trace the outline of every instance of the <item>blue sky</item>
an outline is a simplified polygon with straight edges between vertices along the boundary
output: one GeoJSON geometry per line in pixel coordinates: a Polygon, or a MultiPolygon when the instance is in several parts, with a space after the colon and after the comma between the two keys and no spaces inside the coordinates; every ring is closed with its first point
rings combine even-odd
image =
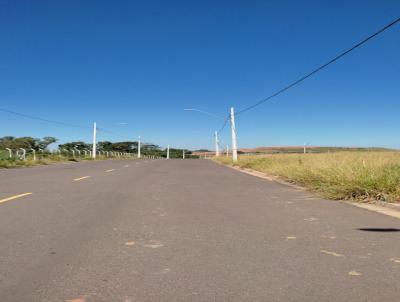
{"type": "MultiPolygon", "coordinates": [[[[145,141],[188,148],[213,148],[213,132],[221,126],[221,121],[195,112],[184,112],[183,108],[197,108],[226,116],[231,105],[239,110],[262,99],[320,65],[399,16],[400,1],[247,1],[243,0],[185,1],[47,1],[1,0],[0,8],[0,107],[41,117],[89,127],[94,120],[101,127],[135,140],[140,133],[145,141]]],[[[237,117],[238,147],[298,145],[308,142],[312,145],[379,146],[400,147],[400,86],[399,79],[400,25],[397,25],[333,65],[268,103],[237,117]]],[[[0,135],[31,136],[56,136],[60,141],[81,140],[90,141],[91,129],[71,128],[30,120],[0,112],[0,135]]],[[[98,139],[117,141],[125,138],[101,132],[98,139]]],[[[222,132],[221,145],[229,143],[229,127],[222,132]]]]}

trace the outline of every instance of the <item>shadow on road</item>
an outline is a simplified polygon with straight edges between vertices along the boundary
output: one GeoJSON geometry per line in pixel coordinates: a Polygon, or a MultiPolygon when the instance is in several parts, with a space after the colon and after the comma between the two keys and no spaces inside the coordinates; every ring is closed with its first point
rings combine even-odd
{"type": "Polygon", "coordinates": [[[396,228],[359,228],[357,229],[361,231],[376,232],[400,232],[400,229],[396,228]]]}

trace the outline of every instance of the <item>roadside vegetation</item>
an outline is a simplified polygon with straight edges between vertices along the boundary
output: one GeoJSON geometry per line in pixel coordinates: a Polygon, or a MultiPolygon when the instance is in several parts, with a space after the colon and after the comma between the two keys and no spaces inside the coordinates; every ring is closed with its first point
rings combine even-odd
{"type": "Polygon", "coordinates": [[[46,153],[38,155],[36,155],[36,160],[34,160],[32,156],[28,154],[26,160],[23,160],[15,158],[8,158],[8,154],[0,150],[0,168],[9,168],[24,167],[28,167],[36,165],[46,165],[58,162],[69,161],[90,160],[90,158],[73,158],[68,156],[55,154],[46,153]]]}
{"type": "MultiPolygon", "coordinates": [[[[400,202],[400,152],[373,151],[375,152],[360,151],[358,152],[337,152],[314,154],[280,154],[239,156],[238,162],[234,166],[256,170],[267,174],[304,187],[321,195],[326,198],[333,199],[342,199],[364,201],[376,200],[394,202],[400,202]]],[[[224,164],[233,165],[232,160],[226,157],[218,157],[217,161],[224,164]]]]}
{"type": "MultiPolygon", "coordinates": [[[[45,137],[41,139],[29,137],[18,137],[6,136],[0,138],[0,168],[5,168],[26,167],[36,165],[43,165],[66,161],[70,161],[93,160],[91,156],[92,145],[81,141],[70,142],[58,145],[58,148],[49,149],[49,145],[57,143],[57,139],[53,137],[45,137]],[[25,156],[22,155],[25,151],[25,156]]],[[[100,141],[97,145],[97,151],[96,159],[100,160],[118,158],[136,158],[138,150],[138,141],[132,141],[113,142],[105,141],[100,141]]],[[[141,143],[141,155],[144,157],[158,158],[167,156],[167,150],[157,145],[149,143],[141,143]]],[[[183,149],[178,149],[170,148],[170,158],[182,158],[183,149]]],[[[192,155],[190,151],[185,150],[185,158],[196,158],[198,156],[192,155]]]]}

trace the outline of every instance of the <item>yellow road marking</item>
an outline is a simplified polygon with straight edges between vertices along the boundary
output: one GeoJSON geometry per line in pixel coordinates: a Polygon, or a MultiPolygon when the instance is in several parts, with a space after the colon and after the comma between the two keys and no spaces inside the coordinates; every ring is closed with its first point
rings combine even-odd
{"type": "Polygon", "coordinates": [[[12,200],[23,197],[28,195],[32,195],[34,193],[29,192],[27,193],[25,193],[13,196],[0,200],[0,203],[6,202],[12,200]]]}
{"type": "Polygon", "coordinates": [[[110,169],[108,170],[104,171],[106,172],[111,172],[115,170],[116,169],[110,169]]]}
{"type": "Polygon", "coordinates": [[[78,181],[89,178],[91,176],[84,176],[82,177],[73,179],[74,181],[78,181]]]}
{"type": "Polygon", "coordinates": [[[143,246],[147,248],[151,248],[156,249],[160,248],[164,246],[165,245],[160,242],[156,240],[151,240],[147,243],[149,244],[144,244],[143,246]]]}
{"type": "Polygon", "coordinates": [[[332,256],[339,257],[345,257],[343,256],[345,255],[341,254],[335,252],[324,250],[320,250],[321,253],[324,253],[332,256]]]}

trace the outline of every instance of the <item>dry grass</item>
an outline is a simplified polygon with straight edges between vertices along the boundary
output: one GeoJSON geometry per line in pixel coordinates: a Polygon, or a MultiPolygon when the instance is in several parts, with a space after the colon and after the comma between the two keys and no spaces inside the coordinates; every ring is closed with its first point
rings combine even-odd
{"type": "Polygon", "coordinates": [[[74,159],[69,157],[57,155],[47,155],[47,156],[39,158],[39,156],[37,160],[33,160],[30,156],[24,161],[23,160],[11,159],[6,158],[0,159],[0,168],[9,168],[24,167],[28,167],[38,165],[46,165],[64,161],[78,161],[74,159]]]}
{"type": "MultiPolygon", "coordinates": [[[[349,199],[367,201],[374,200],[395,201],[400,202],[400,152],[338,152],[336,153],[312,154],[283,154],[248,156],[241,156],[235,166],[252,169],[263,172],[267,174],[277,176],[287,181],[292,182],[305,187],[312,191],[320,193],[323,197],[331,199],[349,199]]],[[[230,159],[221,157],[216,160],[225,164],[233,164],[230,159]]]]}
{"type": "MultiPolygon", "coordinates": [[[[25,161],[16,159],[15,158],[11,159],[3,157],[2,159],[0,156],[0,168],[12,168],[25,167],[29,167],[37,165],[47,165],[59,162],[72,161],[78,162],[84,160],[94,160],[90,157],[79,157],[74,158],[70,156],[61,155],[57,154],[47,154],[44,156],[37,156],[37,160],[33,160],[32,156],[30,154],[25,161]]],[[[96,160],[105,160],[116,159],[116,158],[110,158],[99,155],[96,158],[96,160]]],[[[117,158],[122,160],[124,158],[117,158]]]]}

